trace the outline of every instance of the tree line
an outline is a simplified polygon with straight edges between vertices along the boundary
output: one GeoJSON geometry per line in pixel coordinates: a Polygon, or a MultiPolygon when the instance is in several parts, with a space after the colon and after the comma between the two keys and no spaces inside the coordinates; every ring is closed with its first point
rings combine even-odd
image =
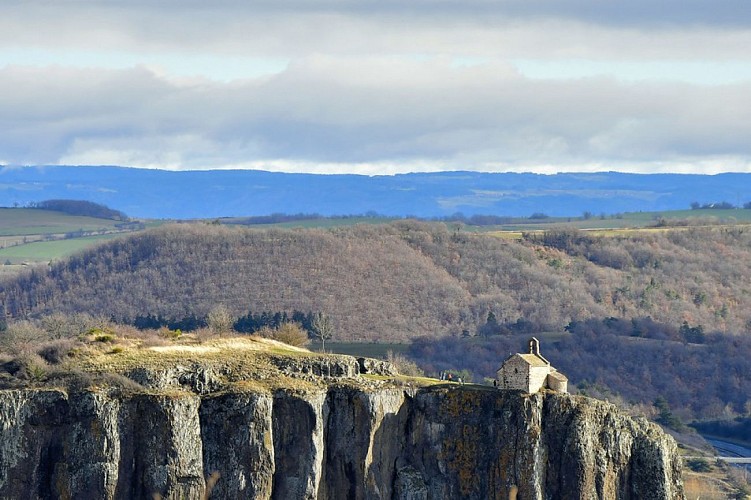
{"type": "Polygon", "coordinates": [[[84,216],[121,221],[128,221],[129,217],[121,211],[110,208],[105,205],[83,200],[57,199],[51,199],[42,201],[29,203],[28,208],[32,208],[62,212],[69,215],[84,216]]]}
{"type": "MultiPolygon", "coordinates": [[[[690,208],[693,210],[706,209],[714,209],[723,210],[741,208],[727,201],[714,202],[708,203],[702,203],[695,201],[690,204],[690,208]]],[[[744,209],[751,209],[751,201],[750,201],[743,204],[742,207],[744,209]]]]}
{"type": "MultiPolygon", "coordinates": [[[[316,323],[317,319],[321,317],[322,313],[309,311],[305,312],[295,310],[290,313],[286,311],[265,311],[258,313],[248,312],[240,317],[229,317],[228,321],[232,331],[245,334],[253,334],[266,328],[275,329],[289,323],[293,323],[301,327],[310,339],[320,338],[316,323]]],[[[210,313],[200,317],[193,314],[180,318],[169,318],[159,315],[146,314],[137,316],[129,323],[140,330],[157,330],[163,328],[167,328],[171,330],[186,332],[192,332],[209,326],[210,320],[210,313]]],[[[111,318],[116,323],[118,318],[111,318]]]]}

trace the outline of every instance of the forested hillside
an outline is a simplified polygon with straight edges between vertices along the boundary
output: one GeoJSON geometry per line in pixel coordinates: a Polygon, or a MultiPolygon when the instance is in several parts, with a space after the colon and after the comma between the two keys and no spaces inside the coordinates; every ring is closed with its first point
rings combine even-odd
{"type": "Polygon", "coordinates": [[[742,333],[751,327],[751,230],[747,228],[683,229],[620,237],[591,237],[577,231],[557,231],[516,241],[455,231],[444,225],[405,221],[381,226],[360,226],[330,230],[265,230],[221,227],[205,224],[183,224],[164,227],[109,242],[70,259],[5,280],[0,287],[0,306],[11,317],[35,316],[49,312],[87,312],[127,322],[148,314],[171,318],[205,315],[220,303],[238,318],[250,311],[321,311],[331,317],[338,340],[405,341],[418,336],[497,334],[513,331],[561,330],[573,321],[607,317],[640,318],[649,316],[656,321],[709,331],[742,333]]]}

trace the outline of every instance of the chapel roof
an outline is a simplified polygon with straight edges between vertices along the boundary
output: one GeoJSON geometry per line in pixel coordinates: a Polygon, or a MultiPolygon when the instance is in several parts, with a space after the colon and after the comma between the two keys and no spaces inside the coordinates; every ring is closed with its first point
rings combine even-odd
{"type": "Polygon", "coordinates": [[[518,356],[531,366],[536,367],[546,367],[551,366],[547,362],[537,355],[535,354],[515,354],[518,356]]]}
{"type": "Polygon", "coordinates": [[[568,379],[566,376],[554,369],[548,374],[548,376],[560,381],[568,381],[568,379]]]}

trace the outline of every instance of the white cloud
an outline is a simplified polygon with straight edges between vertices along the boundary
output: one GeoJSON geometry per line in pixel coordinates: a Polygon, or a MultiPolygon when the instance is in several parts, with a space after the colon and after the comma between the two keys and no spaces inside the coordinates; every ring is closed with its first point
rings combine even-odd
{"type": "Polygon", "coordinates": [[[0,6],[0,152],[9,163],[121,164],[178,169],[260,166],[265,169],[368,173],[454,169],[549,171],[560,170],[618,169],[635,171],[749,169],[751,108],[747,98],[751,89],[751,15],[744,0],[707,3],[696,0],[609,2],[590,0],[516,0],[314,1],[156,1],[106,2],[74,0],[63,2],[13,2],[0,6]]]}
{"type": "Polygon", "coordinates": [[[0,72],[0,120],[4,132],[0,146],[12,163],[44,163],[111,164],[173,168],[205,168],[263,164],[287,168],[319,169],[347,165],[358,171],[441,168],[494,170],[500,166],[532,171],[546,165],[577,169],[590,165],[620,165],[631,170],[664,165],[722,163],[746,169],[751,147],[746,138],[751,134],[751,84],[714,87],[689,85],[623,84],[611,79],[595,78],[572,81],[530,81],[504,65],[455,66],[441,59],[409,64],[382,59],[354,61],[319,57],[299,62],[274,77],[227,84],[213,82],[173,83],[145,69],[96,71],[90,70],[8,68],[0,72]]]}
{"type": "Polygon", "coordinates": [[[151,2],[14,2],[0,6],[0,47],[51,48],[85,51],[100,50],[140,54],[147,59],[151,54],[228,56],[297,58],[315,53],[363,55],[415,54],[531,58],[724,58],[749,60],[751,17],[745,0],[711,2],[678,0],[613,2],[571,0],[521,1],[452,1],[370,2],[366,1],[328,2],[220,2],[204,3],[155,1],[151,2]]]}

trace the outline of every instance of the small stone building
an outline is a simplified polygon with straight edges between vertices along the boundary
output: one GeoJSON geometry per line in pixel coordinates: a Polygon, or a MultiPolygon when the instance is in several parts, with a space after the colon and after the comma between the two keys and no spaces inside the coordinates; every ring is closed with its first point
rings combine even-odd
{"type": "Polygon", "coordinates": [[[532,337],[529,342],[529,354],[514,354],[508,357],[497,371],[496,378],[498,387],[502,389],[522,390],[528,393],[535,393],[544,387],[558,392],[567,392],[568,379],[554,368],[540,353],[538,339],[532,337]]]}

